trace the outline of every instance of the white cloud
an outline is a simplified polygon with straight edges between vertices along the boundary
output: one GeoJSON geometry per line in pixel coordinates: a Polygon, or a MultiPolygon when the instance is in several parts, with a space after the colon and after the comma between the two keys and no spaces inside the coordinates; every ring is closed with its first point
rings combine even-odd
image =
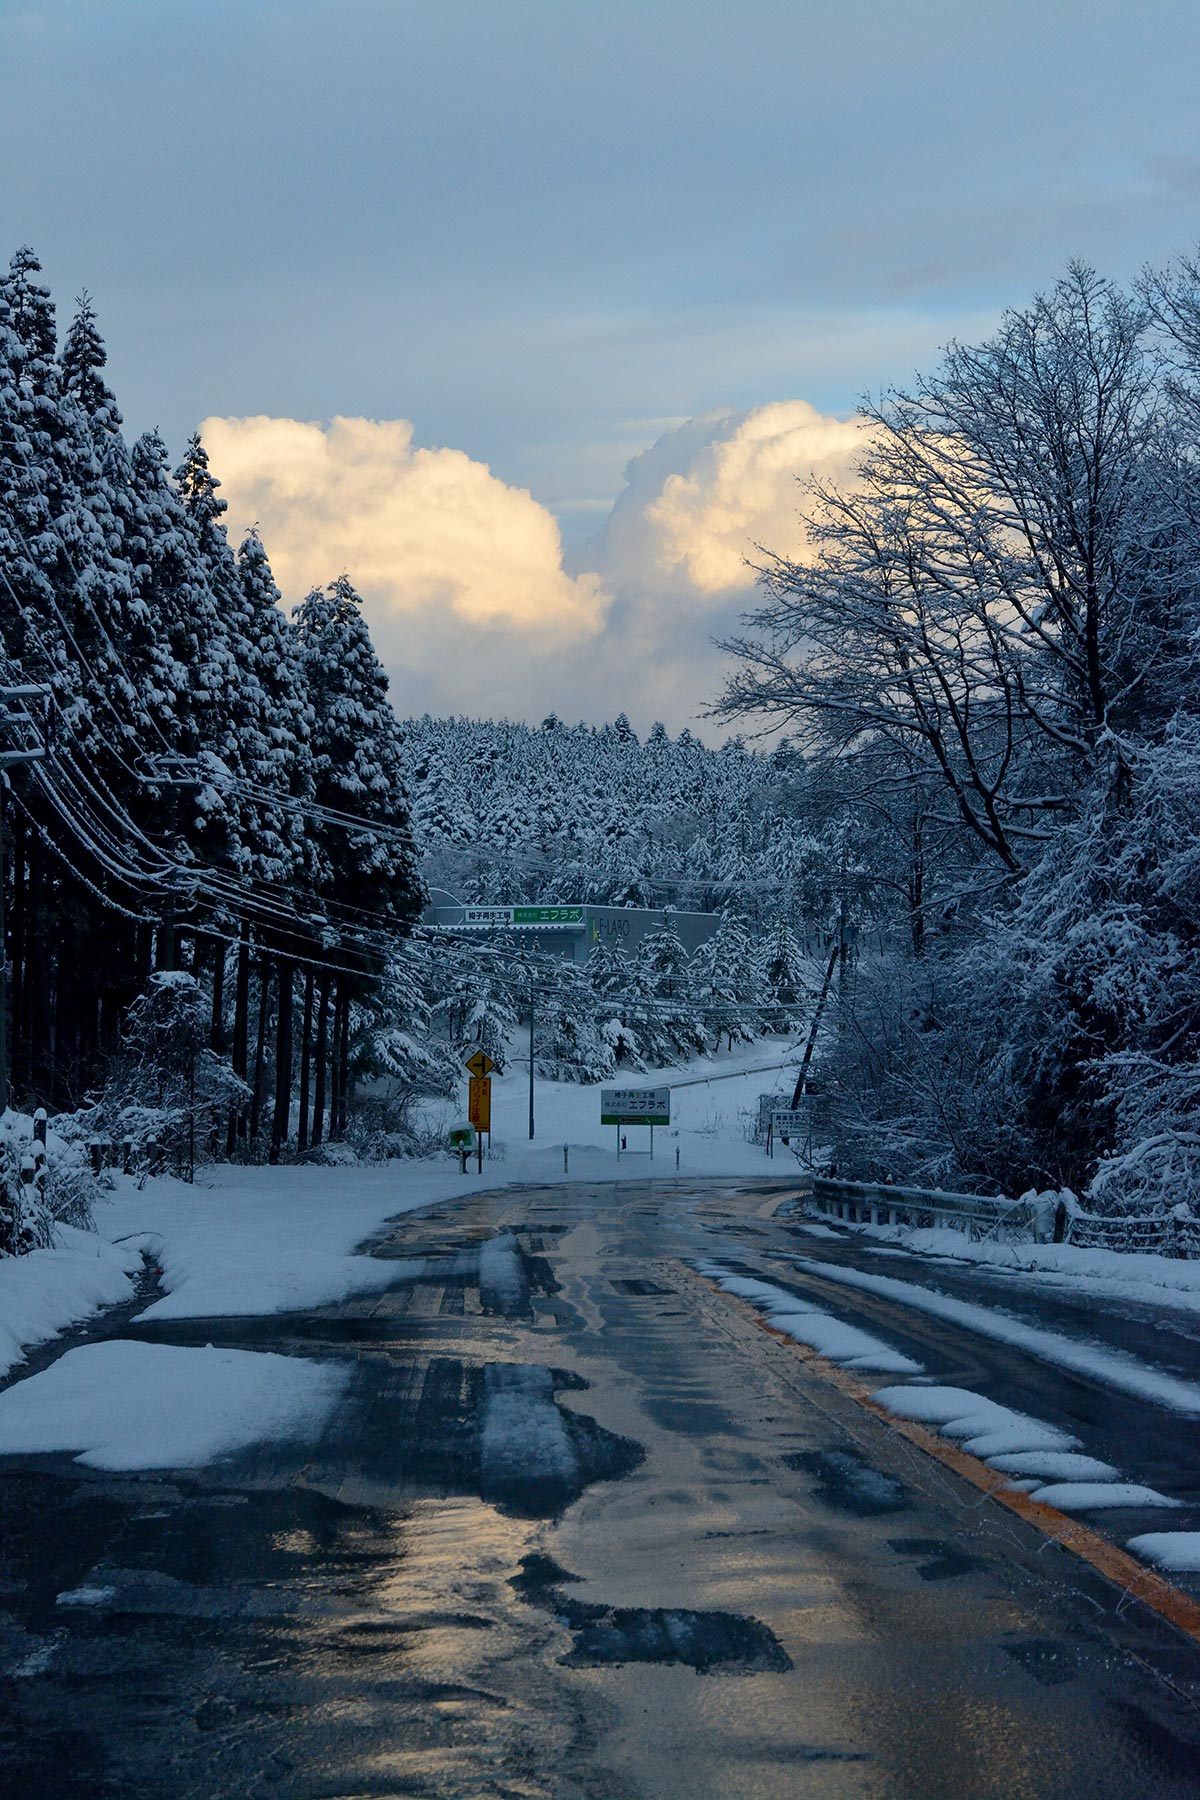
{"type": "Polygon", "coordinates": [[[807,541],[798,515],[803,499],[800,483],[812,475],[842,481],[850,479],[863,445],[861,425],[822,415],[805,400],[775,402],[740,414],[724,410],[706,414],[669,433],[627,466],[625,488],[591,553],[595,566],[618,585],[688,593],[694,603],[718,605],[754,581],[746,562],[760,544],[780,554],[803,558],[807,541]]]}
{"type": "Polygon", "coordinates": [[[232,533],[257,520],[280,585],[290,602],[345,569],[358,587],[400,711],[425,710],[540,717],[549,710],[595,721],[626,709],[635,720],[694,724],[721,684],[720,659],[710,640],[734,628],[738,613],[753,602],[753,574],[745,564],[757,544],[803,558],[802,481],[812,475],[850,480],[863,441],[858,425],[822,415],[806,402],[794,399],[740,412],[717,410],[674,426],[627,465],[623,489],[598,534],[565,559],[553,513],[459,450],[415,448],[409,422],[339,418],[324,426],[282,418],[208,419],[200,429],[229,507],[232,533]]]}
{"type": "Polygon", "coordinates": [[[601,628],[604,598],[595,575],[570,576],[563,570],[560,534],[554,516],[526,491],[505,485],[482,463],[455,449],[415,447],[409,421],[337,417],[326,426],[282,418],[207,418],[200,430],[229,504],[233,532],[257,520],[281,588],[292,600],[346,570],[376,610],[412,618],[449,610],[470,626],[506,626],[554,637],[588,637],[601,628]]]}

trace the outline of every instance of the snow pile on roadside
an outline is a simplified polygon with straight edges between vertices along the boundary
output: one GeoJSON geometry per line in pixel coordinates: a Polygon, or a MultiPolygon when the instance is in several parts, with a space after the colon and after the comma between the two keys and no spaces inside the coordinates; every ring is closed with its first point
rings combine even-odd
{"type": "Polygon", "coordinates": [[[1150,1252],[1130,1252],[1062,1244],[1009,1244],[989,1240],[973,1241],[962,1231],[952,1227],[914,1228],[863,1225],[854,1226],[855,1234],[879,1240],[881,1251],[907,1253],[975,1263],[1025,1274],[1047,1286],[1084,1284],[1099,1296],[1160,1305],[1165,1301],[1177,1308],[1200,1311],[1200,1263],[1150,1252]]]}
{"type": "Polygon", "coordinates": [[[1188,1382],[1151,1367],[1126,1354],[1036,1327],[997,1310],[962,1301],[921,1285],[865,1273],[849,1267],[794,1257],[795,1266],[829,1281],[878,1295],[957,1324],[976,1334],[1009,1344],[1046,1362],[1091,1377],[1105,1385],[1187,1415],[1200,1415],[1200,1384],[1188,1382]]]}
{"type": "Polygon", "coordinates": [[[141,1318],[233,1317],[303,1310],[391,1287],[418,1274],[423,1264],[353,1254],[388,1218],[444,1197],[449,1181],[446,1172],[399,1164],[367,1169],[308,1167],[244,1169],[225,1165],[207,1172],[204,1185],[189,1187],[168,1178],[155,1178],[140,1192],[131,1183],[123,1186],[97,1218],[101,1230],[113,1236],[131,1234],[155,1253],[163,1271],[164,1296],[148,1307],[141,1318]]]}
{"type": "MultiPolygon", "coordinates": [[[[1082,1453],[1078,1437],[964,1388],[913,1384],[883,1388],[872,1398],[896,1417],[924,1423],[954,1440],[1005,1478],[1005,1485],[1029,1492],[1035,1500],[1065,1512],[1125,1507],[1176,1507],[1182,1503],[1141,1484],[1126,1481],[1117,1467],[1082,1453]]],[[[777,1330],[847,1368],[874,1369],[915,1377],[922,1373],[920,1365],[864,1331],[830,1315],[803,1298],[761,1279],[734,1274],[718,1261],[696,1262],[695,1269],[726,1291],[753,1304],[777,1330]]],[[[909,1285],[861,1276],[850,1285],[907,1290],[909,1285]]],[[[858,1271],[804,1263],[822,1275],[848,1279],[858,1271]]],[[[984,1309],[962,1308],[973,1314],[984,1309]]]]}
{"type": "Polygon", "coordinates": [[[87,1231],[60,1224],[56,1229],[56,1245],[18,1257],[0,1259],[0,1377],[24,1360],[27,1348],[57,1336],[64,1328],[90,1316],[95,1310],[128,1301],[134,1293],[133,1275],[141,1268],[141,1252],[127,1244],[112,1244],[87,1231]]]}
{"type": "Polygon", "coordinates": [[[1127,1548],[1134,1554],[1161,1567],[1177,1572],[1200,1572],[1200,1532],[1167,1532],[1144,1534],[1128,1540],[1127,1548]]]}
{"type": "Polygon", "coordinates": [[[943,1434],[960,1441],[968,1452],[990,1462],[995,1455],[1010,1458],[1030,1452],[1044,1453],[1077,1451],[1080,1440],[1058,1427],[1037,1420],[969,1390],[954,1387],[936,1386],[932,1387],[890,1387],[875,1393],[874,1400],[896,1416],[936,1426],[943,1434]]]}
{"type": "Polygon", "coordinates": [[[76,1461],[97,1468],[116,1470],[195,1467],[266,1439],[311,1439],[318,1434],[349,1379],[345,1368],[276,1354],[210,1348],[200,1349],[116,1340],[69,1350],[50,1367],[0,1394],[0,1454],[74,1452],[76,1461]]]}
{"type": "Polygon", "coordinates": [[[1159,1507],[1175,1508],[1184,1504],[1179,1500],[1166,1496],[1142,1484],[1118,1481],[1110,1483],[1088,1483],[1068,1482],[1054,1483],[1035,1489],[1031,1498],[1062,1511],[1089,1510],[1100,1508],[1159,1507]]]}
{"type": "Polygon", "coordinates": [[[1066,1512],[1118,1507],[1175,1507],[1181,1503],[1140,1484],[1125,1482],[1113,1466],[1079,1454],[1080,1440],[1059,1427],[1045,1423],[968,1390],[950,1386],[919,1387],[900,1386],[881,1389],[872,1398],[893,1416],[930,1425],[946,1436],[959,1441],[965,1450],[1010,1478],[1009,1485],[1026,1490],[1034,1500],[1066,1512]],[[1044,1479],[1021,1480],[1020,1474],[1044,1479]]]}
{"type": "Polygon", "coordinates": [[[698,1263],[694,1267],[724,1290],[748,1301],[763,1313],[773,1328],[844,1367],[894,1374],[921,1374],[921,1365],[870,1334],[839,1319],[782,1288],[758,1280],[734,1275],[717,1263],[698,1263]]]}

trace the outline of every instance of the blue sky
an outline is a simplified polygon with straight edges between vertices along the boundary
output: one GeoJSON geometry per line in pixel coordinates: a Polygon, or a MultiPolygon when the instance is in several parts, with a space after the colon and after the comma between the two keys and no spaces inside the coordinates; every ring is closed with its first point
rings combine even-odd
{"type": "MultiPolygon", "coordinates": [[[[844,418],[858,395],[930,362],[948,336],[977,334],[1078,255],[1123,278],[1200,237],[1200,7],[1000,0],[993,4],[672,0],[239,0],[0,0],[0,244],[34,243],[62,307],[87,286],[100,310],[115,386],[132,430],[156,423],[176,447],[200,419],[411,421],[412,446],[486,465],[494,484],[529,492],[563,529],[567,576],[597,563],[589,684],[579,682],[580,641],[546,649],[537,617],[487,621],[449,568],[443,598],[471,650],[454,687],[436,631],[438,577],[424,554],[418,604],[371,592],[401,703],[527,712],[556,681],[561,710],[597,709],[594,672],[612,620],[639,606],[640,571],[599,565],[605,522],[631,457],[682,429],[673,478],[696,485],[695,419],[801,401],[844,418]],[[491,687],[464,672],[482,658],[491,687]]],[[[640,712],[690,716],[720,677],[707,638],[745,599],[730,588],[710,607],[682,577],[672,600],[660,543],[643,584],[657,596],[640,642],[662,680],[619,656],[600,663],[640,712]],[[686,639],[686,666],[665,666],[686,639]]],[[[265,476],[229,486],[233,510],[263,503],[265,476]]],[[[453,458],[415,470],[406,450],[402,478],[464,472],[453,458]]],[[[391,535],[397,583],[404,586],[404,544],[391,535]]]]}

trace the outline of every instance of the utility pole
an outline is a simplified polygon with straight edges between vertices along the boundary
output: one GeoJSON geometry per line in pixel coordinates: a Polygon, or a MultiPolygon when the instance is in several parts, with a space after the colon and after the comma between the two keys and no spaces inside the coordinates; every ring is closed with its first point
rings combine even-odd
{"type": "MultiPolygon", "coordinates": [[[[168,752],[164,754],[144,754],[138,759],[137,778],[147,785],[171,789],[170,823],[171,853],[176,854],[179,825],[179,796],[177,790],[184,789],[198,790],[202,783],[195,759],[168,752]]],[[[163,917],[158,931],[156,967],[159,972],[172,972],[176,965],[176,940],[178,929],[178,874],[174,872],[164,880],[163,917]]]]}
{"type": "Polygon", "coordinates": [[[37,730],[37,723],[26,705],[13,713],[8,710],[11,704],[38,698],[43,700],[42,743],[0,750],[0,1116],[7,1110],[9,1102],[9,1065],[8,1050],[9,1014],[9,972],[6,943],[5,884],[7,873],[7,848],[5,834],[5,817],[8,780],[3,771],[12,766],[45,759],[47,754],[49,687],[44,684],[0,687],[0,724],[6,727],[15,724],[27,724],[37,730]]]}
{"type": "Polygon", "coordinates": [[[529,1127],[528,1134],[531,1142],[535,1134],[534,1098],[534,1023],[535,1001],[535,971],[532,962],[529,968],[529,1127]]]}

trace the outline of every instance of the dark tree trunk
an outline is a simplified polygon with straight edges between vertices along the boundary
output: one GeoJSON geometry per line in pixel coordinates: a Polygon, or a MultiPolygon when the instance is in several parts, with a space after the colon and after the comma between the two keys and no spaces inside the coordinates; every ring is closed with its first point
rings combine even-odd
{"type": "Polygon", "coordinates": [[[351,998],[348,988],[344,995],[339,1052],[340,1127],[339,1136],[344,1140],[348,1131],[350,1092],[350,1024],[351,998]]]}
{"type": "Polygon", "coordinates": [[[329,972],[322,972],[320,982],[317,1033],[315,1052],[315,1086],[311,1140],[313,1147],[318,1146],[323,1140],[326,1096],[328,1056],[330,977],[329,972]]]}
{"type": "Polygon", "coordinates": [[[328,1134],[331,1141],[337,1141],[339,1134],[340,1108],[339,1076],[340,1070],[341,1013],[343,994],[341,983],[335,983],[332,1003],[329,1054],[330,1076],[330,1093],[328,1127],[328,1134]]]}
{"type": "Polygon", "coordinates": [[[310,964],[306,972],[303,1003],[298,1132],[297,1143],[299,1152],[303,1154],[308,1149],[309,1133],[309,1111],[311,1056],[311,1039],[313,1020],[314,982],[314,970],[310,964]]]}
{"type": "Polygon", "coordinates": [[[24,1093],[29,1081],[27,1047],[27,950],[28,920],[26,878],[27,836],[22,815],[10,815],[13,856],[13,903],[10,914],[11,1032],[10,1085],[13,1092],[24,1093]]]}
{"type": "Polygon", "coordinates": [[[293,964],[282,959],[278,965],[278,994],[276,1050],[275,1093],[269,1159],[272,1164],[278,1163],[282,1147],[288,1139],[292,1072],[293,964]]]}
{"type": "Polygon", "coordinates": [[[42,845],[35,839],[32,846],[30,906],[30,921],[32,938],[30,964],[30,1060],[31,1086],[38,1105],[50,1102],[53,1072],[51,989],[48,944],[48,899],[45,857],[42,845]]]}
{"type": "MultiPolygon", "coordinates": [[[[238,945],[235,984],[235,1006],[232,1051],[232,1065],[234,1073],[243,1081],[247,1080],[248,1067],[250,960],[247,927],[243,924],[238,945]]],[[[227,1135],[227,1154],[232,1155],[238,1140],[246,1138],[246,1106],[242,1104],[231,1110],[227,1135]]]]}
{"type": "Polygon", "coordinates": [[[261,1119],[263,1076],[265,1060],[265,1050],[270,994],[271,965],[265,958],[261,963],[256,1041],[250,1109],[249,1134],[252,1143],[256,1143],[261,1119]]]}
{"type": "Polygon", "coordinates": [[[213,970],[210,1044],[213,1051],[220,1056],[225,1050],[224,1001],[225,980],[226,946],[222,938],[213,939],[213,970]]]}
{"type": "Polygon", "coordinates": [[[331,1136],[341,1142],[346,1133],[348,1107],[347,1082],[348,1073],[349,997],[345,977],[339,979],[335,1012],[334,1040],[331,1046],[333,1061],[333,1102],[331,1110],[331,1136]]]}

